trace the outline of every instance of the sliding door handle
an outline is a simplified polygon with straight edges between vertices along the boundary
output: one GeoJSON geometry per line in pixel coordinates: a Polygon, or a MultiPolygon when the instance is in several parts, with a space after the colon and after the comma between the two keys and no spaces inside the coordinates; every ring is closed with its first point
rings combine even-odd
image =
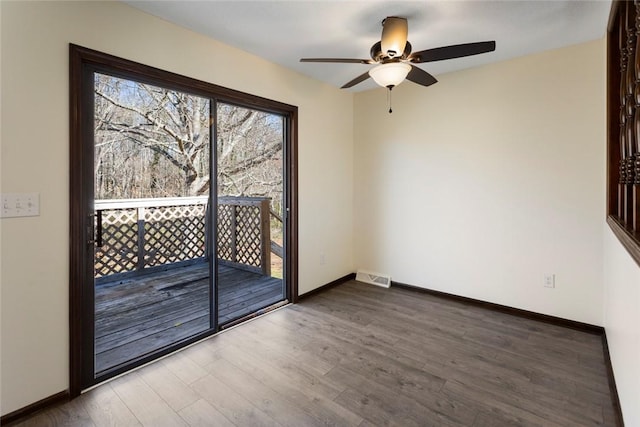
{"type": "Polygon", "coordinates": [[[90,245],[96,244],[96,247],[103,247],[103,240],[102,236],[103,232],[102,219],[102,212],[103,211],[99,210],[94,213],[89,214],[88,217],[87,231],[88,239],[87,244],[90,245]]]}
{"type": "Polygon", "coordinates": [[[103,245],[103,233],[102,214],[102,210],[98,210],[97,212],[96,210],[96,234],[95,238],[96,246],[98,247],[102,247],[103,245]]]}

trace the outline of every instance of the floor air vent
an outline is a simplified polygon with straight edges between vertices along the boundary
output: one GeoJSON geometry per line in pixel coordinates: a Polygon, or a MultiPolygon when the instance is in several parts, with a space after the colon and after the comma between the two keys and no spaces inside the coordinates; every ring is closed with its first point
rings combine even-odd
{"type": "Polygon", "coordinates": [[[378,286],[389,288],[391,283],[391,277],[388,275],[360,270],[358,270],[356,276],[356,280],[362,282],[378,286]]]}

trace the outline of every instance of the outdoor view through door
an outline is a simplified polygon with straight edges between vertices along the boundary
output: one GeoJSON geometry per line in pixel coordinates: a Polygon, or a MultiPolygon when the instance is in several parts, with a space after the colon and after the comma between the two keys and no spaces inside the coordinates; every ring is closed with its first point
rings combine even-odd
{"type": "Polygon", "coordinates": [[[285,296],[283,281],[283,160],[284,125],[282,116],[218,102],[217,109],[217,191],[218,195],[217,226],[218,294],[218,320],[220,324],[225,324],[283,300],[285,296]]]}
{"type": "Polygon", "coordinates": [[[125,366],[131,362],[207,331],[212,331],[286,299],[283,269],[285,232],[283,221],[285,120],[283,116],[98,72],[94,76],[94,127],[93,131],[95,236],[94,253],[94,376],[125,366]]]}

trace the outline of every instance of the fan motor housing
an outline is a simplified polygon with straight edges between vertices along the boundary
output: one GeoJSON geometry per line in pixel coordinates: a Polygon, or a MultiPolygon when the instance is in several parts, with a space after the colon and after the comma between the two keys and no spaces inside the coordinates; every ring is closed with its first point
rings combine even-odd
{"type": "Polygon", "coordinates": [[[384,52],[382,52],[381,41],[379,41],[373,45],[370,50],[370,55],[372,59],[376,62],[382,62],[388,59],[399,59],[406,60],[410,54],[412,49],[411,45],[409,41],[407,41],[402,56],[398,57],[399,56],[394,56],[393,58],[389,56],[384,52]]]}

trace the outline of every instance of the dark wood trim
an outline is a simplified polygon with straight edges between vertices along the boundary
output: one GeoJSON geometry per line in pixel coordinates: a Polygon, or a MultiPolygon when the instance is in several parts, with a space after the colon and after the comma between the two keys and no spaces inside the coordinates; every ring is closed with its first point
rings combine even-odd
{"type": "MultiPolygon", "coordinates": [[[[209,295],[211,299],[210,306],[210,316],[209,320],[210,324],[218,327],[219,311],[218,303],[219,301],[219,294],[218,289],[213,280],[209,280],[209,295]]],[[[210,123],[209,132],[210,132],[209,141],[211,145],[218,140],[218,101],[214,99],[211,102],[209,114],[210,123]]],[[[210,277],[218,277],[219,271],[219,266],[217,257],[213,255],[218,253],[218,239],[212,239],[211,243],[207,243],[207,249],[211,251],[208,255],[208,264],[210,277]]],[[[218,160],[218,149],[209,149],[209,162],[210,180],[213,179],[213,183],[210,182],[210,188],[218,188],[218,176],[216,167],[218,160]]],[[[208,209],[208,216],[211,226],[218,223],[218,208],[214,209],[208,209]]],[[[209,207],[218,206],[218,196],[217,191],[209,191],[209,207]]],[[[205,231],[208,235],[209,231],[205,231]]]]}
{"type": "MultiPolygon", "coordinates": [[[[82,194],[82,179],[76,176],[77,172],[74,168],[70,168],[69,193],[70,199],[69,228],[69,251],[70,255],[69,272],[69,298],[70,360],[69,364],[70,374],[70,396],[75,397],[79,395],[81,390],[75,386],[81,384],[80,369],[73,369],[82,365],[82,346],[77,344],[82,343],[81,311],[77,309],[77,302],[82,300],[82,288],[76,281],[82,277],[81,265],[72,261],[81,258],[81,246],[76,243],[82,240],[78,225],[72,219],[81,215],[82,210],[73,194],[82,194]]],[[[69,110],[70,160],[72,165],[81,164],[82,156],[80,151],[82,138],[80,131],[81,100],[79,91],[73,89],[80,85],[82,68],[80,56],[75,53],[74,49],[70,45],[69,54],[70,83],[69,90],[70,110],[69,110]]]]}
{"type": "MultiPolygon", "coordinates": [[[[628,55],[628,49],[623,46],[631,42],[623,38],[632,36],[637,29],[626,31],[625,26],[630,25],[636,28],[635,17],[637,12],[633,3],[618,0],[614,0],[611,5],[607,31],[607,52],[606,56],[607,66],[606,84],[607,88],[606,100],[607,118],[607,185],[606,206],[607,222],[618,239],[640,267],[640,203],[638,182],[639,178],[626,162],[631,161],[636,153],[633,152],[634,148],[630,146],[626,147],[627,154],[622,154],[624,138],[621,128],[621,108],[625,100],[629,104],[628,94],[623,96],[621,92],[628,82],[624,82],[621,73],[626,62],[637,62],[640,54],[635,52],[637,45],[631,48],[631,58],[625,59],[624,55],[628,55]]],[[[633,138],[640,137],[634,124],[633,138]]],[[[639,108],[636,101],[632,101],[636,104],[632,107],[634,112],[639,108]]],[[[629,112],[625,112],[627,124],[630,119],[629,112]]]]}
{"type": "Polygon", "coordinates": [[[281,114],[287,116],[293,111],[297,111],[297,107],[292,105],[228,88],[192,78],[133,61],[111,55],[74,44],[70,44],[70,48],[76,52],[81,63],[89,66],[99,72],[104,72],[110,75],[127,79],[134,79],[139,82],[157,85],[167,88],[203,97],[212,98],[225,102],[262,111],[281,114]]]}
{"type": "Polygon", "coordinates": [[[616,17],[620,2],[620,0],[614,0],[612,2],[609,16],[608,21],[607,31],[609,32],[613,31],[616,17]]]}
{"type": "Polygon", "coordinates": [[[351,273],[344,276],[326,284],[319,287],[310,291],[299,296],[297,300],[299,302],[312,296],[325,291],[349,281],[354,280],[356,276],[356,273],[351,273]]]}
{"type": "Polygon", "coordinates": [[[606,81],[607,87],[606,99],[607,139],[607,214],[612,214],[617,212],[618,208],[618,185],[620,177],[619,172],[619,165],[621,157],[619,142],[619,135],[620,131],[618,110],[619,106],[620,74],[619,70],[620,54],[617,37],[610,33],[614,29],[616,12],[618,8],[619,3],[615,0],[612,4],[609,21],[609,28],[606,41],[607,73],[606,81]]]}
{"type": "MultiPolygon", "coordinates": [[[[93,273],[89,267],[87,244],[93,219],[86,214],[93,211],[93,153],[85,142],[93,140],[92,114],[87,113],[93,101],[93,86],[85,82],[93,82],[93,73],[98,72],[208,98],[215,102],[224,102],[269,113],[283,115],[287,123],[284,148],[287,159],[286,182],[288,213],[286,261],[287,298],[291,301],[297,299],[298,285],[298,206],[297,191],[298,157],[297,148],[298,110],[296,106],[230,89],[103,53],[70,43],[70,250],[69,281],[70,360],[70,397],[77,397],[84,388],[125,371],[124,366],[102,374],[96,379],[87,367],[92,366],[93,354],[84,343],[93,343],[93,316],[88,307],[93,307],[93,293],[86,284],[93,283],[93,273]]],[[[216,326],[202,334],[134,361],[129,368],[146,362],[215,333],[220,328],[216,326]]]]}
{"type": "Polygon", "coordinates": [[[602,341],[604,358],[607,371],[608,380],[611,397],[613,406],[616,413],[616,424],[620,427],[624,427],[624,421],[620,402],[618,393],[613,369],[611,361],[607,338],[606,335],[606,331],[603,330],[602,337],[602,341]]]}
{"type": "Polygon", "coordinates": [[[573,329],[592,334],[599,335],[604,334],[604,327],[590,324],[525,310],[475,299],[412,285],[392,281],[390,285],[420,293],[424,293],[455,301],[464,303],[524,318],[543,322],[573,329]]]}
{"type": "Polygon", "coordinates": [[[70,395],[68,389],[67,391],[62,391],[53,395],[40,400],[22,408],[4,415],[0,419],[0,425],[4,426],[8,426],[21,420],[24,418],[31,416],[38,412],[49,408],[55,405],[61,404],[70,401],[70,395]]]}
{"type": "Polygon", "coordinates": [[[287,171],[287,190],[289,211],[287,215],[288,228],[289,232],[286,237],[286,267],[285,278],[289,283],[287,299],[293,303],[298,302],[298,278],[299,274],[298,265],[298,252],[299,248],[298,229],[299,225],[298,220],[298,111],[297,108],[290,113],[288,135],[287,140],[289,144],[287,151],[288,159],[286,159],[287,171]]]}
{"type": "Polygon", "coordinates": [[[70,121],[69,125],[70,139],[70,179],[69,184],[70,198],[70,232],[69,247],[70,253],[69,276],[69,292],[70,304],[69,311],[70,333],[70,397],[74,398],[80,395],[83,379],[81,367],[85,362],[86,355],[82,346],[87,328],[82,328],[86,320],[84,311],[80,309],[87,298],[85,294],[83,285],[86,275],[85,262],[77,262],[86,258],[86,250],[85,243],[87,242],[86,227],[87,222],[84,218],[88,196],[87,192],[91,191],[89,184],[84,178],[87,166],[83,160],[88,157],[85,152],[83,141],[86,136],[82,133],[87,119],[83,114],[83,104],[87,101],[83,99],[87,91],[83,86],[83,73],[85,73],[81,51],[74,46],[70,44],[70,121]]]}
{"type": "Polygon", "coordinates": [[[640,237],[637,232],[634,232],[624,225],[614,216],[611,215],[607,217],[607,222],[614,233],[636,263],[640,266],[640,237]]]}

